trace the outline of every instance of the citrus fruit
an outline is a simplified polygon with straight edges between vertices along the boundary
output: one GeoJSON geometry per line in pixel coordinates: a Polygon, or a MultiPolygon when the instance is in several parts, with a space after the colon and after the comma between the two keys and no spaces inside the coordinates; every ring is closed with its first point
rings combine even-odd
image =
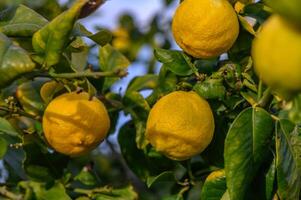
{"type": "Polygon", "coordinates": [[[71,93],[66,93],[57,97],[48,104],[43,116],[43,128],[45,137],[49,144],[57,151],[64,154],[72,156],[76,156],[84,154],[90,151],[94,148],[105,138],[110,127],[110,120],[106,109],[102,102],[94,97],[89,101],[89,94],[85,92],[79,93],[73,92],[71,93]]]}
{"type": "Polygon", "coordinates": [[[228,51],[234,43],[238,36],[239,32],[239,22],[235,11],[231,5],[227,0],[185,0],[178,7],[173,18],[172,27],[172,31],[176,42],[185,52],[197,58],[210,58],[218,56],[228,51]]]}
{"type": "Polygon", "coordinates": [[[149,141],[155,148],[159,152],[174,160],[185,160],[200,153],[208,146],[212,139],[214,131],[214,118],[210,107],[206,100],[202,98],[194,92],[175,91],[161,98],[152,108],[148,117],[146,129],[146,136],[149,141]]]}
{"type": "Polygon", "coordinates": [[[252,58],[253,56],[255,70],[260,78],[269,86],[278,90],[287,91],[297,91],[301,90],[301,30],[296,27],[277,15],[274,15],[268,19],[266,23],[263,26],[256,39],[254,40],[252,50],[252,58]]]}

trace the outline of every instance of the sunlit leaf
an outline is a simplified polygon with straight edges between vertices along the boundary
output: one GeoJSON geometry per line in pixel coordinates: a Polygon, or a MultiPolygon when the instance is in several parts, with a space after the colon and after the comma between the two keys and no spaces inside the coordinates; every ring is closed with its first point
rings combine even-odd
{"type": "Polygon", "coordinates": [[[298,131],[298,128],[293,125],[290,121],[286,120],[282,120],[277,124],[277,128],[276,135],[277,133],[276,144],[276,163],[277,173],[278,193],[281,199],[293,200],[294,199],[299,199],[300,192],[301,188],[301,136],[298,131]]]}
{"type": "Polygon", "coordinates": [[[6,86],[10,83],[15,79],[25,73],[30,72],[35,68],[35,64],[32,61],[27,52],[9,39],[4,34],[0,33],[0,88],[6,86]]]}
{"type": "MultiPolygon", "coordinates": [[[[103,47],[101,47],[99,52],[100,60],[100,69],[103,71],[114,71],[124,69],[126,69],[130,64],[129,60],[123,55],[118,51],[111,46],[111,45],[108,44],[103,47]]],[[[112,86],[112,84],[116,82],[119,78],[113,77],[106,77],[105,80],[103,87],[103,89],[104,91],[108,89],[112,86]]]]}
{"type": "Polygon", "coordinates": [[[245,198],[246,192],[252,181],[260,165],[269,151],[267,147],[271,141],[273,130],[273,121],[270,115],[264,109],[255,107],[257,108],[249,108],[241,112],[232,124],[228,132],[225,142],[225,150],[224,154],[225,164],[225,169],[227,180],[227,186],[231,200],[240,200],[245,198]]]}
{"type": "Polygon", "coordinates": [[[33,10],[21,4],[17,7],[16,8],[12,7],[10,7],[6,10],[2,11],[0,14],[3,13],[3,14],[0,19],[0,32],[1,32],[8,36],[19,37],[26,37],[31,36],[48,22],[45,18],[40,15],[33,10]]]}
{"type": "Polygon", "coordinates": [[[33,47],[36,53],[35,60],[36,61],[41,64],[45,67],[48,68],[58,63],[65,46],[68,43],[70,34],[77,19],[80,11],[87,1],[88,0],[77,0],[70,9],[62,13],[33,35],[33,42],[32,40],[33,47]]]}

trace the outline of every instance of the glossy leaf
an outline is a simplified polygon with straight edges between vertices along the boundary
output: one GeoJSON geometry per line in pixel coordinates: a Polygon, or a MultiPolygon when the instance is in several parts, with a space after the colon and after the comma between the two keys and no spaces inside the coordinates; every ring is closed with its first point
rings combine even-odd
{"type": "MultiPolygon", "coordinates": [[[[103,71],[114,71],[122,69],[126,69],[130,64],[129,60],[122,54],[111,46],[111,45],[108,44],[103,47],[101,47],[99,52],[100,60],[100,69],[103,71]]],[[[110,77],[106,77],[105,80],[103,87],[103,89],[104,91],[108,89],[112,86],[112,84],[116,82],[119,78],[110,77]]]]}
{"type": "Polygon", "coordinates": [[[298,130],[298,127],[295,127],[290,121],[286,120],[282,120],[277,124],[277,128],[276,132],[277,136],[276,141],[276,163],[277,173],[278,193],[281,199],[291,200],[298,199],[300,194],[301,186],[301,136],[298,130]]]}
{"type": "Polygon", "coordinates": [[[227,180],[227,186],[231,200],[237,200],[244,199],[247,191],[257,171],[269,150],[267,147],[270,143],[273,131],[273,121],[270,115],[266,111],[261,108],[255,107],[257,108],[249,108],[242,111],[232,124],[228,132],[225,142],[224,158],[225,160],[225,169],[227,180]]]}
{"type": "Polygon", "coordinates": [[[19,183],[19,188],[21,188],[26,191],[26,196],[25,194],[26,199],[35,199],[60,200],[70,200],[72,199],[68,196],[64,187],[61,183],[57,182],[56,182],[52,185],[50,185],[50,187],[43,183],[41,183],[30,181],[25,182],[25,181],[19,183]]]}
{"type": "Polygon", "coordinates": [[[191,75],[193,72],[191,68],[187,62],[184,56],[183,52],[179,51],[170,50],[160,49],[155,49],[154,53],[157,59],[162,63],[171,71],[177,75],[184,76],[191,75]]]}
{"type": "Polygon", "coordinates": [[[2,159],[5,154],[6,154],[8,145],[6,140],[0,135],[0,159],[2,159]]]}
{"type": "Polygon", "coordinates": [[[97,183],[96,179],[90,171],[84,167],[82,171],[76,176],[75,175],[74,180],[76,180],[87,186],[95,186],[97,183]]]}
{"type": "Polygon", "coordinates": [[[33,115],[42,115],[43,111],[44,111],[45,107],[43,100],[41,98],[40,94],[40,90],[42,86],[47,80],[43,79],[37,79],[34,81],[30,82],[26,82],[18,86],[17,90],[16,95],[24,110],[29,113],[33,115]]]}
{"type": "Polygon", "coordinates": [[[41,88],[40,91],[40,96],[43,101],[47,104],[54,98],[56,94],[63,90],[64,90],[64,86],[61,84],[55,81],[49,81],[45,83],[44,83],[41,88]]]}
{"type": "Polygon", "coordinates": [[[150,188],[153,184],[157,183],[168,182],[174,183],[175,181],[175,177],[174,172],[170,171],[166,171],[156,176],[150,176],[148,177],[146,182],[147,186],[148,187],[150,188]]]}
{"type": "Polygon", "coordinates": [[[193,88],[198,94],[206,99],[222,99],[224,98],[226,93],[226,89],[224,85],[223,84],[223,80],[219,79],[208,79],[203,82],[202,82],[195,84],[194,88],[193,88]]]}
{"type": "Polygon", "coordinates": [[[2,133],[7,134],[11,136],[17,136],[19,135],[16,129],[11,125],[9,121],[8,122],[5,118],[1,118],[0,116],[0,134],[2,133]]]}
{"type": "Polygon", "coordinates": [[[240,23],[245,30],[251,34],[255,36],[256,36],[256,33],[254,29],[247,19],[242,16],[238,15],[238,20],[239,18],[240,23]]]}
{"type": "Polygon", "coordinates": [[[1,33],[0,34],[0,88],[4,87],[23,74],[34,70],[35,66],[27,52],[16,44],[11,41],[11,40],[1,33]]]}
{"type": "Polygon", "coordinates": [[[5,20],[0,20],[0,32],[1,32],[8,36],[13,37],[29,37],[33,35],[33,34],[45,25],[46,25],[48,21],[43,17],[41,15],[37,13],[33,10],[21,4],[16,8],[12,8],[10,7],[6,10],[1,12],[5,14],[1,16],[2,17],[0,18],[5,20]]]}
{"type": "Polygon", "coordinates": [[[276,160],[274,159],[266,175],[265,176],[265,195],[267,200],[272,200],[275,192],[276,174],[276,160]]]}
{"type": "Polygon", "coordinates": [[[129,84],[127,90],[127,92],[136,91],[140,91],[146,89],[154,89],[158,84],[158,76],[153,74],[148,74],[143,76],[137,77],[135,77],[129,84]]]}
{"type": "Polygon", "coordinates": [[[60,59],[61,55],[69,40],[70,35],[74,25],[82,8],[88,0],[77,0],[72,7],[68,10],[59,15],[48,24],[38,31],[33,35],[33,42],[32,40],[33,47],[36,53],[35,60],[36,61],[41,64],[45,67],[48,68],[58,63],[60,59]]]}
{"type": "Polygon", "coordinates": [[[204,184],[202,188],[201,199],[207,200],[221,200],[221,199],[226,191],[227,190],[226,181],[225,171],[223,170],[218,170],[220,171],[215,171],[210,174],[209,175],[206,179],[204,184]]]}
{"type": "Polygon", "coordinates": [[[76,36],[86,37],[90,39],[95,42],[101,46],[104,46],[109,43],[112,39],[112,33],[106,29],[102,29],[98,30],[98,32],[94,34],[85,28],[82,24],[76,22],[75,27],[73,31],[73,34],[76,36]]]}
{"type": "Polygon", "coordinates": [[[125,111],[131,114],[131,116],[133,119],[135,124],[136,132],[136,140],[137,146],[140,150],[141,149],[145,148],[148,143],[145,136],[146,122],[150,108],[147,102],[139,92],[127,92],[124,97],[123,101],[126,106],[127,104],[127,109],[125,111]]]}
{"type": "Polygon", "coordinates": [[[95,200],[137,200],[138,198],[138,196],[133,187],[133,186],[130,185],[124,188],[118,189],[113,189],[109,192],[100,193],[95,195],[95,200]]]}

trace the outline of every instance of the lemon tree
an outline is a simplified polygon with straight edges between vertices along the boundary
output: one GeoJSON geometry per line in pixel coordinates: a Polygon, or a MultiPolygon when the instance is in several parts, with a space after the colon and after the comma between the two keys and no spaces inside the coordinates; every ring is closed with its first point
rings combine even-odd
{"type": "Polygon", "coordinates": [[[0,1],[0,199],[25,200],[89,200],[137,200],[255,200],[296,200],[301,198],[301,55],[300,2],[296,0],[228,0],[161,0],[162,8],[153,18],[141,27],[135,16],[128,13],[120,13],[116,27],[109,29],[101,26],[101,15],[91,15],[96,9],[107,9],[103,4],[115,5],[116,1],[92,0],[77,0],[64,2],[53,0],[30,1],[26,0],[0,1]],[[88,30],[80,19],[91,20],[97,16],[95,32],[88,30]],[[144,75],[131,76],[136,65],[143,69],[144,75]],[[148,48],[152,53],[143,56],[148,48]],[[123,85],[119,91],[117,85],[123,85]]]}

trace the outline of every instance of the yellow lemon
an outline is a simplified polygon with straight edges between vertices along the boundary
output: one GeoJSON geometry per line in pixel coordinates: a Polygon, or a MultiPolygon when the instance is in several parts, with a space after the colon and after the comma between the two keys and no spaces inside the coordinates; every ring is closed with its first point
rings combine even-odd
{"type": "Polygon", "coordinates": [[[197,58],[209,58],[218,56],[226,52],[231,48],[238,36],[239,32],[239,22],[235,11],[231,5],[227,0],[185,0],[178,7],[173,18],[172,27],[172,31],[177,44],[187,53],[197,58]]]}
{"type": "Polygon", "coordinates": [[[263,26],[256,39],[254,40],[252,50],[252,55],[254,62],[255,70],[260,78],[269,86],[277,90],[290,91],[297,91],[301,90],[301,30],[295,27],[284,19],[277,15],[274,15],[268,19],[266,23],[263,26]]]}
{"type": "Polygon", "coordinates": [[[130,46],[130,38],[129,34],[127,30],[121,27],[119,28],[118,28],[113,32],[114,38],[112,42],[113,47],[114,47],[119,50],[125,50],[129,48],[130,46]]]}
{"type": "Polygon", "coordinates": [[[146,132],[146,136],[150,143],[154,146],[156,150],[162,153],[168,157],[175,160],[185,160],[200,153],[208,146],[212,139],[214,131],[214,118],[210,107],[207,101],[203,99],[197,94],[193,92],[176,91],[165,96],[158,101],[151,110],[147,121],[146,132]]]}
{"type": "Polygon", "coordinates": [[[59,96],[50,102],[45,111],[43,118],[43,128],[45,137],[49,144],[57,151],[64,154],[72,156],[76,156],[84,154],[90,151],[98,145],[106,136],[110,127],[110,120],[106,109],[102,102],[94,97],[89,101],[89,94],[85,92],[79,93],[71,92],[73,93],[66,93],[59,96]]]}

